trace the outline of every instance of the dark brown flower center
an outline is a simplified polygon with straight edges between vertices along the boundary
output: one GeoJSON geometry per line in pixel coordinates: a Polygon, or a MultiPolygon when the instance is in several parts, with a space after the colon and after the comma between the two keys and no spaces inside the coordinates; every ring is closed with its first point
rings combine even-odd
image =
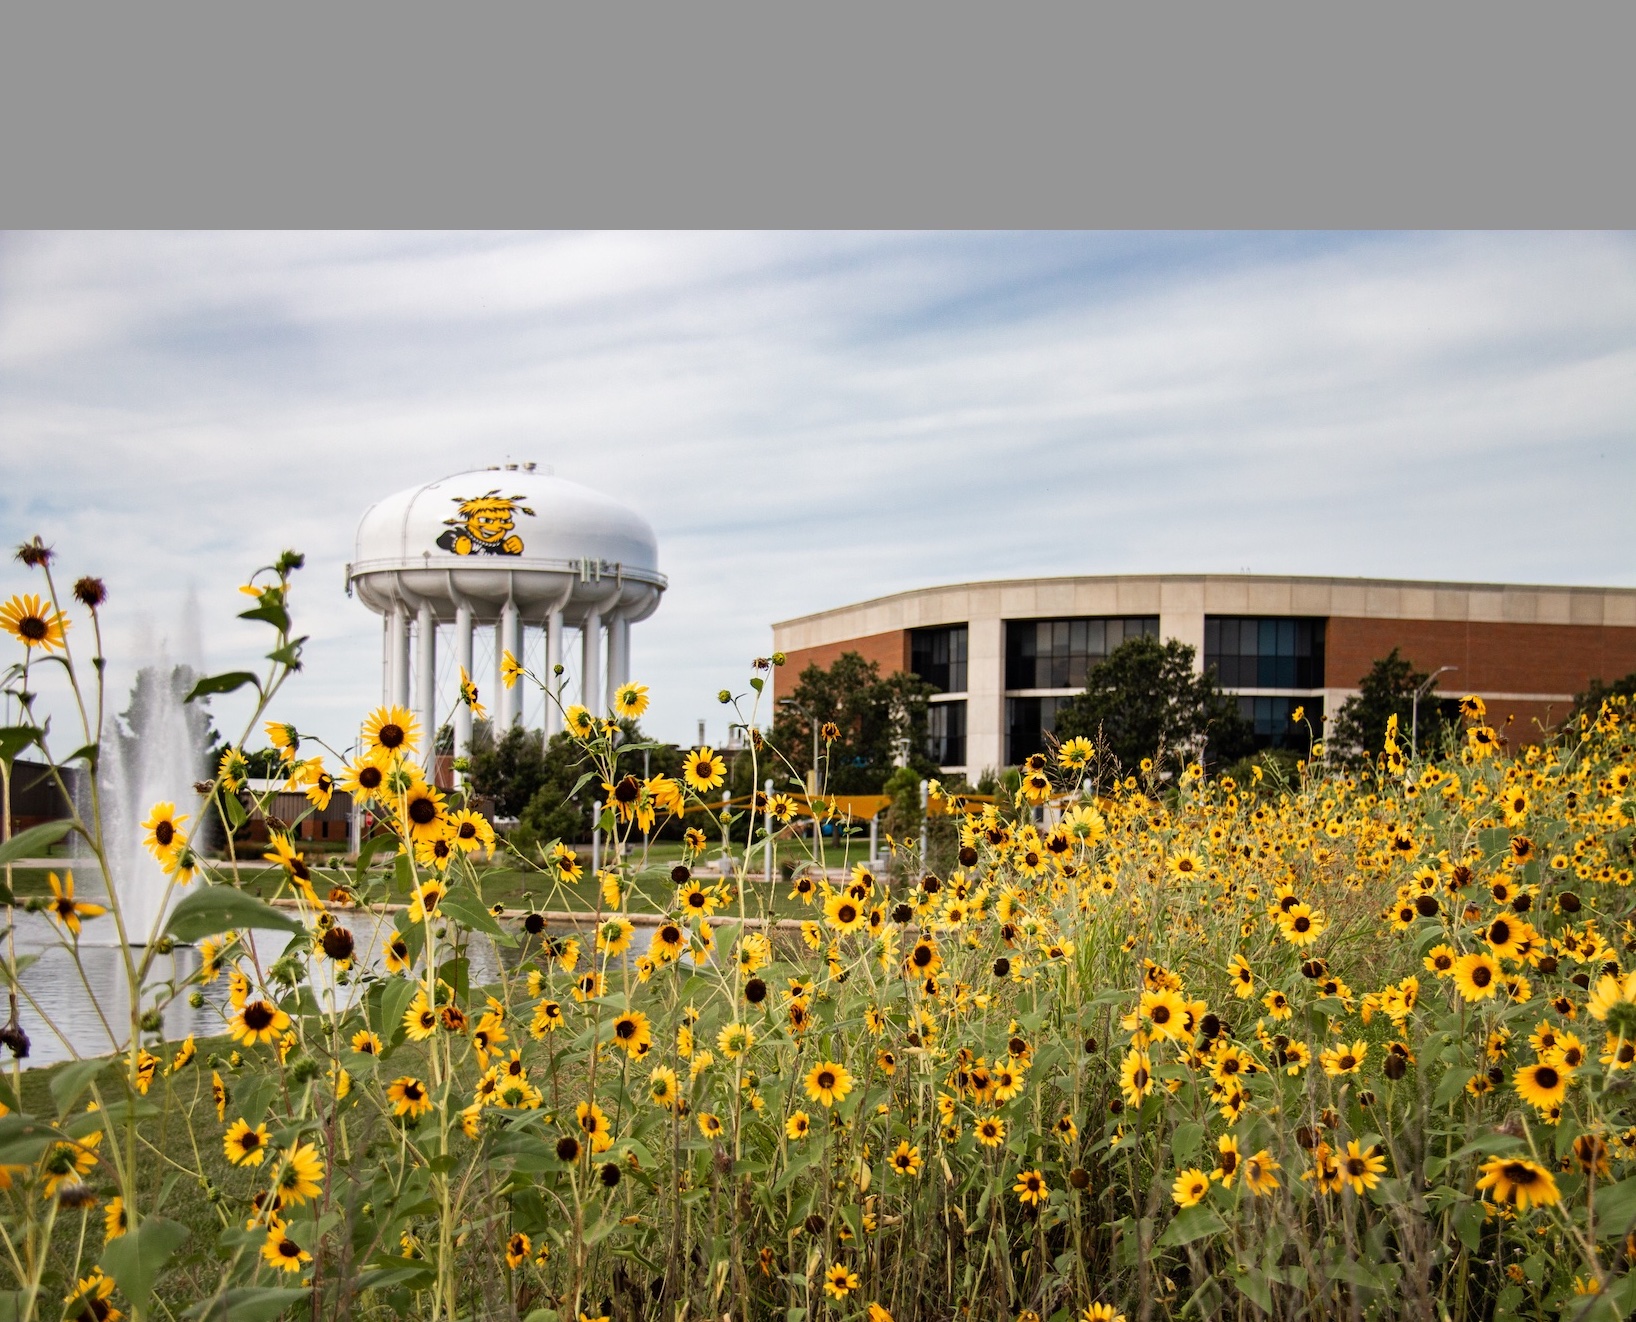
{"type": "Polygon", "coordinates": [[[370,765],[362,768],[358,773],[357,780],[360,788],[371,791],[379,788],[384,780],[384,773],[376,766],[370,765]]]}
{"type": "Polygon", "coordinates": [[[275,1017],[273,1009],[266,1002],[258,1000],[246,1005],[242,1012],[243,1021],[247,1028],[257,1032],[263,1031],[271,1025],[275,1017]]]}
{"type": "Polygon", "coordinates": [[[418,797],[410,803],[408,813],[411,821],[418,825],[424,826],[432,822],[437,817],[437,805],[428,797],[418,797]]]}
{"type": "Polygon", "coordinates": [[[17,626],[18,631],[27,641],[39,641],[46,637],[48,631],[45,621],[38,616],[26,615],[19,619],[17,626]]]}
{"type": "Polygon", "coordinates": [[[394,749],[405,743],[405,733],[402,727],[393,722],[388,722],[380,727],[377,737],[380,746],[387,749],[394,749]]]}

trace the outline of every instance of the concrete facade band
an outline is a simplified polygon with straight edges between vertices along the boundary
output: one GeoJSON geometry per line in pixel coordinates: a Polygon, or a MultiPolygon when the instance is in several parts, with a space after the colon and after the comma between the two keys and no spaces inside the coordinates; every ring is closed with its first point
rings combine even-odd
{"type": "Polygon", "coordinates": [[[1068,697],[1081,687],[1013,688],[1007,686],[1007,626],[1043,621],[1156,619],[1158,637],[1177,639],[1195,648],[1195,668],[1205,667],[1207,627],[1212,619],[1321,621],[1322,680],[1309,686],[1222,685],[1242,698],[1318,699],[1332,717],[1376,661],[1395,648],[1418,669],[1429,673],[1451,665],[1439,686],[1443,693],[1479,693],[1497,724],[1511,721],[1515,743],[1538,736],[1538,727],[1560,719],[1574,696],[1593,679],[1612,680],[1636,670],[1636,589],[1534,586],[1238,575],[1124,575],[971,583],[902,593],[774,624],[774,647],[789,656],[779,679],[787,692],[806,665],[828,666],[845,651],[856,651],[888,672],[911,669],[915,631],[965,627],[965,688],[932,699],[965,703],[965,757],[944,770],[971,775],[1007,764],[1007,700],[1068,697]]]}

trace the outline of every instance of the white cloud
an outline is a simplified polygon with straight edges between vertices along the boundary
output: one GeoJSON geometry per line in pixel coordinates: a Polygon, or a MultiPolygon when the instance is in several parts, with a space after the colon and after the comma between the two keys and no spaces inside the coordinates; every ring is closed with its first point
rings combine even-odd
{"type": "MultiPolygon", "coordinates": [[[[378,623],[340,590],[358,515],[379,495],[463,467],[527,457],[626,499],[655,523],[672,588],[658,615],[636,630],[636,669],[654,685],[656,731],[683,740],[701,715],[722,726],[712,695],[767,646],[770,620],[929,582],[1025,573],[1200,569],[1628,583],[1636,534],[1627,512],[1636,486],[1636,244],[1629,235],[533,235],[13,235],[0,240],[0,509],[10,541],[39,530],[62,551],[65,568],[107,578],[115,655],[144,628],[177,634],[184,592],[198,591],[207,662],[220,669],[254,657],[256,631],[231,618],[242,574],[287,544],[309,553],[297,601],[313,643],[282,714],[338,740],[379,693],[378,623]]],[[[27,571],[7,563],[0,593],[29,587],[27,571]]]]}

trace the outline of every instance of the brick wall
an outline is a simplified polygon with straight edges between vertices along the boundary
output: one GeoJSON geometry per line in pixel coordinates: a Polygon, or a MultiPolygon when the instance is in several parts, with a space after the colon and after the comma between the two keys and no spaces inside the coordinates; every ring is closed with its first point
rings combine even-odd
{"type": "Polygon", "coordinates": [[[1331,617],[1326,632],[1326,684],[1355,687],[1373,663],[1395,647],[1417,668],[1428,673],[1445,664],[1459,669],[1439,682],[1442,692],[1570,694],[1582,691],[1592,677],[1610,681],[1636,670],[1636,628],[1569,625],[1331,617]]]}
{"type": "Polygon", "coordinates": [[[908,670],[910,662],[910,634],[905,629],[886,632],[788,652],[786,664],[782,672],[780,690],[786,692],[793,690],[801,673],[807,666],[815,664],[826,670],[844,653],[850,651],[859,653],[867,660],[877,663],[883,676],[899,671],[908,670]]]}

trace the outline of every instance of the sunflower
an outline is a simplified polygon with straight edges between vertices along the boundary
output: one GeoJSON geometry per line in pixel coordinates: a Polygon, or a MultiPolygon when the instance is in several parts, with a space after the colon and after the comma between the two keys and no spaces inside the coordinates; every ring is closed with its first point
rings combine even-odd
{"type": "Polygon", "coordinates": [[[455,850],[453,842],[446,833],[420,839],[415,842],[414,851],[416,862],[439,873],[445,872],[453,861],[455,850]]]}
{"type": "Polygon", "coordinates": [[[1146,1028],[1150,1035],[1159,1040],[1179,1040],[1187,1036],[1187,1003],[1177,992],[1167,989],[1142,992],[1138,1008],[1138,1017],[1146,1022],[1146,1028]]]}
{"type": "Polygon", "coordinates": [[[115,1280],[104,1273],[100,1266],[93,1266],[87,1276],[78,1280],[74,1289],[64,1300],[66,1307],[63,1316],[67,1318],[92,1319],[96,1322],[120,1322],[124,1314],[109,1302],[115,1290],[115,1280]]]}
{"type": "Polygon", "coordinates": [[[491,823],[480,814],[468,809],[460,809],[448,819],[449,835],[456,847],[468,853],[486,849],[492,854],[495,847],[496,837],[491,823]]]}
{"type": "Polygon", "coordinates": [[[847,1069],[841,1064],[825,1061],[813,1067],[805,1077],[805,1089],[810,1099],[829,1107],[844,1099],[852,1089],[852,1077],[847,1069]]]}
{"type": "Polygon", "coordinates": [[[648,687],[631,681],[616,688],[612,705],[613,712],[621,718],[635,720],[642,716],[649,706],[648,687]]]}
{"type": "Polygon", "coordinates": [[[612,1147],[614,1140],[611,1126],[605,1114],[595,1102],[580,1102],[576,1108],[576,1119],[580,1129],[588,1138],[593,1152],[600,1153],[612,1147]]]}
{"type": "Polygon", "coordinates": [[[649,948],[653,956],[659,963],[668,963],[677,959],[685,946],[685,933],[679,924],[668,920],[658,925],[649,948]]]}
{"type": "Polygon", "coordinates": [[[129,1218],[122,1197],[116,1196],[109,1200],[104,1216],[105,1244],[126,1234],[129,1228],[129,1218]]]}
{"type": "Polygon", "coordinates": [[[532,1242],[527,1234],[520,1232],[513,1232],[506,1240],[505,1256],[508,1268],[514,1270],[522,1266],[532,1255],[532,1242]]]}
{"type": "Polygon", "coordinates": [[[856,1273],[851,1271],[843,1264],[836,1264],[827,1269],[824,1279],[824,1291],[835,1299],[844,1299],[847,1294],[859,1287],[860,1280],[856,1273]]]}
{"type": "Polygon", "coordinates": [[[64,632],[71,621],[37,595],[13,595],[0,610],[0,626],[29,649],[37,647],[49,652],[65,645],[64,632]]]}
{"type": "Polygon", "coordinates": [[[1236,1174],[1241,1170],[1242,1162],[1236,1137],[1230,1134],[1224,1134],[1218,1140],[1218,1157],[1216,1169],[1210,1173],[1211,1178],[1220,1181],[1224,1188],[1231,1187],[1236,1174]]]}
{"type": "Polygon", "coordinates": [[[246,1120],[241,1118],[230,1127],[224,1137],[224,1150],[227,1158],[233,1165],[260,1165],[263,1161],[270,1136],[265,1123],[252,1129],[246,1120]]]}
{"type": "Polygon", "coordinates": [[[726,770],[725,763],[710,747],[706,746],[689,753],[683,765],[683,777],[687,785],[700,794],[723,785],[726,770]]]}
{"type": "Polygon", "coordinates": [[[402,707],[392,705],[379,708],[365,721],[362,733],[368,750],[377,751],[390,757],[411,753],[419,743],[420,737],[418,722],[412,713],[402,707]]]}
{"type": "Polygon", "coordinates": [[[1126,1322],[1126,1315],[1116,1311],[1112,1305],[1098,1302],[1088,1305],[1080,1314],[1078,1322],[1126,1322]]]}
{"type": "Polygon", "coordinates": [[[1519,1210],[1526,1210],[1531,1206],[1550,1206],[1560,1202],[1561,1195],[1553,1176],[1545,1167],[1528,1160],[1517,1158],[1496,1157],[1482,1163],[1476,1188],[1489,1194],[1496,1202],[1514,1206],[1519,1210]]]}
{"type": "Polygon", "coordinates": [[[580,975],[571,987],[571,994],[577,1002],[583,1004],[603,995],[605,981],[601,973],[593,970],[580,975]]]}
{"type": "Polygon", "coordinates": [[[245,1003],[227,1023],[231,1038],[248,1046],[264,1042],[269,1043],[289,1029],[292,1020],[286,1012],[264,999],[257,999],[245,1003]]]}
{"type": "Polygon", "coordinates": [[[1128,1105],[1138,1107],[1154,1087],[1151,1059],[1145,1051],[1133,1048],[1124,1058],[1121,1068],[1121,1087],[1128,1105]]]}
{"type": "Polygon", "coordinates": [[[275,1219],[270,1226],[267,1237],[260,1254],[272,1266],[286,1272],[299,1272],[304,1264],[311,1261],[311,1256],[286,1234],[283,1223],[275,1219]]]}
{"type": "Polygon", "coordinates": [[[1254,995],[1254,976],[1250,964],[1242,954],[1235,954],[1228,962],[1228,974],[1235,996],[1241,999],[1248,999],[1254,995]]]}
{"type": "Polygon", "coordinates": [[[352,1049],[356,1052],[369,1055],[379,1056],[383,1048],[382,1041],[376,1033],[367,1029],[363,1029],[354,1034],[350,1043],[352,1049]]]}
{"type": "Polygon", "coordinates": [[[1587,999],[1586,1008],[1592,1017],[1604,1023],[1612,1013],[1622,1006],[1636,1003],[1636,970],[1622,977],[1606,974],[1599,978],[1587,999]]]}
{"type": "Polygon", "coordinates": [[[667,1066],[661,1065],[653,1070],[649,1077],[649,1098],[655,1104],[668,1109],[674,1109],[679,1096],[679,1082],[675,1070],[667,1066]]]}
{"type": "Polygon", "coordinates": [[[402,1023],[406,1036],[412,1041],[418,1042],[428,1040],[434,1035],[437,1025],[437,1014],[422,988],[416,992],[402,1019],[402,1023]]]}
{"type": "Polygon", "coordinates": [[[1170,871],[1177,876],[1186,879],[1194,878],[1202,873],[1204,866],[1202,861],[1196,853],[1184,850],[1178,852],[1171,857],[1169,863],[1170,871]]]}
{"type": "Polygon", "coordinates": [[[1243,1184],[1257,1197],[1268,1195],[1281,1186],[1274,1173],[1280,1168],[1279,1164],[1265,1148],[1252,1156],[1242,1159],[1243,1184]]]}
{"type": "Polygon", "coordinates": [[[180,824],[188,819],[187,815],[178,815],[174,803],[162,802],[154,805],[146,821],[141,824],[141,829],[147,832],[143,843],[161,864],[166,864],[186,845],[186,835],[180,828],[180,824]]]}
{"type": "Polygon", "coordinates": [[[849,933],[857,930],[864,925],[866,914],[861,903],[844,890],[831,895],[826,901],[824,908],[826,920],[832,928],[844,933],[849,933]]]}
{"type": "Polygon", "coordinates": [[[1196,1205],[1202,1201],[1209,1191],[1211,1180],[1209,1173],[1197,1168],[1188,1168],[1179,1174],[1172,1186],[1172,1197],[1178,1206],[1185,1209],[1196,1205]]]}
{"type": "Polygon", "coordinates": [[[1058,749],[1057,757],[1060,766],[1066,769],[1078,769],[1085,766],[1094,756],[1094,746],[1088,738],[1076,737],[1063,742],[1058,749]]]}
{"type": "Polygon", "coordinates": [[[388,972],[394,974],[407,971],[412,964],[413,956],[404,933],[394,932],[386,943],[383,952],[385,964],[388,972]]]}
{"type": "Polygon", "coordinates": [[[756,1040],[755,1033],[749,1025],[734,1022],[724,1026],[717,1035],[717,1046],[727,1060],[737,1060],[750,1050],[756,1040]]]}
{"type": "Polygon", "coordinates": [[[1361,1195],[1378,1185],[1380,1175],[1386,1171],[1386,1162],[1373,1145],[1366,1150],[1361,1150],[1358,1140],[1352,1140],[1344,1153],[1338,1152],[1334,1158],[1342,1183],[1352,1185],[1355,1194],[1361,1195]]]}
{"type": "Polygon", "coordinates": [[[595,720],[589,710],[581,705],[576,704],[568,706],[564,714],[565,728],[578,740],[589,740],[594,736],[596,728],[595,720]]]}
{"type": "Polygon", "coordinates": [[[1017,1175],[1013,1190],[1024,1205],[1045,1203],[1049,1195],[1049,1187],[1043,1172],[1037,1169],[1022,1171],[1017,1175]]]}
{"type": "Polygon", "coordinates": [[[1501,972],[1500,967],[1492,956],[1482,953],[1472,953],[1460,957],[1455,964],[1453,974],[1456,986],[1461,996],[1468,1002],[1474,1002],[1494,995],[1500,984],[1501,972]]]}
{"type": "Polygon", "coordinates": [[[337,788],[346,794],[351,795],[353,804],[374,803],[386,783],[386,771],[380,762],[381,754],[366,754],[343,766],[337,788]]]}
{"type": "Polygon", "coordinates": [[[444,795],[433,786],[422,781],[418,781],[406,788],[400,806],[403,828],[412,840],[417,841],[436,838],[443,834],[448,820],[444,811],[444,795]]]}
{"type": "Polygon", "coordinates": [[[105,907],[92,903],[76,900],[74,893],[74,880],[71,872],[66,872],[61,882],[55,872],[50,872],[47,879],[54,896],[48,908],[52,916],[77,938],[81,929],[81,919],[100,916],[106,913],[105,907]]]}
{"type": "Polygon", "coordinates": [[[810,1118],[806,1112],[798,1110],[791,1115],[784,1126],[787,1137],[793,1140],[800,1140],[806,1138],[810,1132],[810,1118]]]}
{"type": "Polygon", "coordinates": [[[920,1148],[909,1144],[907,1140],[902,1140],[889,1158],[889,1164],[896,1173],[902,1176],[915,1176],[919,1174],[922,1164],[920,1148]]]}
{"type": "Polygon", "coordinates": [[[647,1015],[640,1011],[627,1011],[617,1016],[613,1024],[613,1042],[629,1056],[641,1056],[651,1049],[652,1035],[647,1015]]]}
{"type": "Polygon", "coordinates": [[[323,1162],[315,1146],[310,1143],[302,1143],[287,1154],[277,1178],[277,1190],[285,1205],[296,1205],[316,1197],[321,1193],[324,1174],[323,1162]]]}
{"type": "Polygon", "coordinates": [[[1513,1076],[1513,1086],[1523,1100],[1542,1110],[1565,1100],[1567,1088],[1573,1077],[1573,1070],[1547,1060],[1518,1069],[1513,1076]]]}
{"type": "Polygon", "coordinates": [[[394,1107],[394,1115],[412,1120],[417,1120],[432,1109],[432,1099],[424,1082],[412,1076],[401,1076],[388,1085],[387,1095],[394,1107]]]}
{"type": "Polygon", "coordinates": [[[1367,1042],[1359,1040],[1349,1045],[1344,1042],[1333,1048],[1325,1049],[1319,1053],[1319,1060],[1326,1074],[1336,1077],[1361,1071],[1368,1048],[1367,1042]]]}
{"type": "Polygon", "coordinates": [[[905,959],[905,966],[921,976],[934,976],[941,968],[943,963],[937,942],[934,937],[924,936],[916,942],[905,959]]]}
{"type": "Polygon", "coordinates": [[[1292,945],[1303,947],[1311,944],[1324,930],[1326,923],[1322,914],[1305,903],[1297,902],[1288,909],[1280,912],[1276,920],[1284,936],[1292,945]]]}
{"type": "Polygon", "coordinates": [[[555,1031],[564,1024],[564,1016],[560,1004],[554,1000],[542,1000],[536,1008],[530,1027],[530,1034],[537,1039],[543,1039],[547,1034],[555,1031]]]}

